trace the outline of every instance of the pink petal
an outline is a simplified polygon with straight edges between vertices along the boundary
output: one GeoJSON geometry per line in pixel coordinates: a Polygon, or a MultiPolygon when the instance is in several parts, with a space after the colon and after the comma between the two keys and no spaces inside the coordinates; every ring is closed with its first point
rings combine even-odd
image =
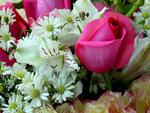
{"type": "Polygon", "coordinates": [[[103,17],[108,18],[112,17],[117,20],[121,23],[123,24],[121,24],[126,30],[127,31],[133,30],[133,28],[131,24],[131,22],[129,18],[119,13],[111,11],[107,11],[109,12],[104,13],[103,17]]]}
{"type": "Polygon", "coordinates": [[[82,64],[84,64],[84,66],[91,71],[96,72],[105,72],[113,68],[116,62],[119,49],[121,44],[121,40],[117,40],[113,41],[105,41],[95,42],[83,41],[79,41],[76,45],[75,47],[76,53],[78,57],[82,64]]]}
{"type": "Polygon", "coordinates": [[[99,10],[97,11],[101,11],[104,7],[107,7],[105,6],[107,5],[102,2],[94,2],[94,6],[99,10]]]}
{"type": "Polygon", "coordinates": [[[119,53],[117,62],[116,67],[117,68],[121,68],[127,65],[133,53],[135,48],[134,47],[134,42],[135,38],[134,40],[135,34],[134,30],[129,31],[127,32],[125,37],[127,38],[122,39],[122,45],[121,45],[119,53]]]}
{"type": "Polygon", "coordinates": [[[37,0],[23,0],[23,4],[26,14],[28,18],[31,17],[36,20],[37,19],[36,14],[36,8],[37,0]]]}
{"type": "Polygon", "coordinates": [[[58,0],[60,1],[54,0],[23,0],[23,4],[26,12],[27,17],[29,18],[31,17],[35,20],[39,19],[38,18],[38,17],[43,16],[50,12],[51,11],[56,8],[60,9],[67,8],[71,8],[71,0],[58,0]]]}
{"type": "Polygon", "coordinates": [[[84,27],[84,30],[80,37],[79,41],[80,39],[80,41],[85,40],[89,40],[96,41],[98,40],[101,41],[99,40],[103,41],[103,40],[105,41],[114,40],[115,38],[111,30],[110,29],[106,19],[104,18],[100,18],[102,19],[97,19],[90,22],[84,27]],[[109,33],[110,31],[110,35],[109,33]]]}
{"type": "Polygon", "coordinates": [[[112,17],[118,20],[125,29],[126,31],[126,35],[122,38],[122,42],[121,47],[119,53],[118,59],[117,61],[116,68],[121,68],[128,64],[129,61],[134,51],[134,44],[135,36],[135,32],[132,26],[131,22],[129,18],[121,14],[112,12],[113,11],[108,11],[110,12],[106,12],[104,15],[104,17],[108,18],[112,17]]]}

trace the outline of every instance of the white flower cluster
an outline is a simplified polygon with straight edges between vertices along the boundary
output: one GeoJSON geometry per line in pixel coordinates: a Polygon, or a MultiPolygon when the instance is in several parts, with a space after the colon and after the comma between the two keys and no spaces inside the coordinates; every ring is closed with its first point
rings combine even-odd
{"type": "Polygon", "coordinates": [[[7,8],[3,7],[0,11],[0,49],[1,47],[4,51],[9,52],[10,48],[12,48],[15,43],[15,41],[14,37],[11,36],[10,30],[9,26],[13,24],[15,21],[15,15],[12,10],[11,8],[7,8]]]}
{"type": "MultiPolygon", "coordinates": [[[[47,16],[41,17],[36,21],[32,22],[32,28],[31,32],[25,37],[19,40],[16,46],[14,55],[16,62],[12,67],[8,67],[4,65],[0,65],[0,74],[9,78],[9,84],[7,88],[9,91],[13,88],[13,94],[6,94],[9,98],[8,102],[2,104],[2,109],[4,113],[30,113],[34,112],[34,109],[41,107],[46,104],[57,103],[62,103],[70,100],[75,98],[82,93],[82,83],[77,79],[78,75],[79,67],[76,61],[71,49],[75,44],[81,33],[85,24],[90,20],[94,18],[99,18],[103,12],[98,12],[96,8],[92,4],[90,0],[84,3],[84,7],[80,8],[83,0],[79,0],[74,4],[74,8],[72,11],[67,9],[63,9],[59,10],[57,9],[50,12],[47,16]]],[[[13,44],[14,39],[9,31],[9,25],[14,23],[14,15],[11,9],[4,9],[0,11],[1,22],[0,33],[0,43],[1,47],[5,50],[9,50],[8,42],[13,44]]]]}
{"type": "Polygon", "coordinates": [[[143,6],[140,7],[140,11],[135,13],[134,14],[136,24],[140,27],[140,30],[142,28],[144,32],[145,32],[148,37],[150,37],[150,3],[146,2],[143,6]]]}

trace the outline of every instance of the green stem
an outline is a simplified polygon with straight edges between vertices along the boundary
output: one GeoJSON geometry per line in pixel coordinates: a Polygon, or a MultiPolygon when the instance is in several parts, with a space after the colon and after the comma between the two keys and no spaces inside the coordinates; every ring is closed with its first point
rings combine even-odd
{"type": "Polygon", "coordinates": [[[107,90],[112,90],[111,77],[109,74],[105,74],[104,73],[103,78],[105,81],[107,90]]]}
{"type": "Polygon", "coordinates": [[[77,27],[80,33],[82,33],[82,30],[80,26],[78,24],[77,27]]]}
{"type": "Polygon", "coordinates": [[[114,3],[116,7],[115,9],[117,9],[115,10],[121,12],[122,10],[123,5],[121,0],[114,0],[113,4],[114,3]]]}
{"type": "Polygon", "coordinates": [[[133,16],[131,15],[136,11],[139,6],[143,5],[144,1],[145,0],[137,0],[133,5],[131,9],[127,12],[126,16],[131,17],[129,16],[133,16]]]}

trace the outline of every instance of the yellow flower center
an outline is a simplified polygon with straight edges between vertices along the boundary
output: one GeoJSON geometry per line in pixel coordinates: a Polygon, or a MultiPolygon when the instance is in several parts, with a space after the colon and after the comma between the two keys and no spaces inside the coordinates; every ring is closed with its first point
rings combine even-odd
{"type": "Polygon", "coordinates": [[[23,78],[24,76],[24,72],[19,72],[19,71],[15,73],[15,76],[19,78],[23,78]]]}
{"type": "Polygon", "coordinates": [[[36,98],[40,96],[40,92],[39,89],[33,88],[31,92],[31,96],[32,98],[36,98]]]}
{"type": "Polygon", "coordinates": [[[8,24],[9,20],[10,19],[6,16],[3,17],[4,22],[8,24]]]}
{"type": "Polygon", "coordinates": [[[143,14],[142,12],[142,17],[144,18],[148,18],[150,15],[148,12],[144,12],[143,14]]]}
{"type": "Polygon", "coordinates": [[[73,21],[72,17],[71,16],[67,16],[66,19],[68,23],[72,23],[73,21]]]}
{"type": "Polygon", "coordinates": [[[10,35],[8,34],[4,34],[2,37],[2,39],[6,42],[10,40],[10,35]]]}
{"type": "Polygon", "coordinates": [[[48,32],[52,32],[54,30],[54,26],[50,24],[46,26],[46,29],[48,32]]]}
{"type": "Polygon", "coordinates": [[[62,86],[60,86],[57,90],[59,94],[64,94],[65,90],[65,88],[62,84],[62,86]]]}
{"type": "Polygon", "coordinates": [[[8,107],[10,110],[13,110],[17,108],[17,104],[14,102],[12,103],[10,103],[8,107]]]}

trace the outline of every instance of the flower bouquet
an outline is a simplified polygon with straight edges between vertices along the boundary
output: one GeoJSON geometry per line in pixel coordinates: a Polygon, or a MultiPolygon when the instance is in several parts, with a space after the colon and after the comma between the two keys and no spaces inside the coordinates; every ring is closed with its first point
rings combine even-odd
{"type": "Polygon", "coordinates": [[[150,0],[73,0],[4,0],[0,0],[0,112],[3,113],[150,113],[150,31],[150,0]]]}

